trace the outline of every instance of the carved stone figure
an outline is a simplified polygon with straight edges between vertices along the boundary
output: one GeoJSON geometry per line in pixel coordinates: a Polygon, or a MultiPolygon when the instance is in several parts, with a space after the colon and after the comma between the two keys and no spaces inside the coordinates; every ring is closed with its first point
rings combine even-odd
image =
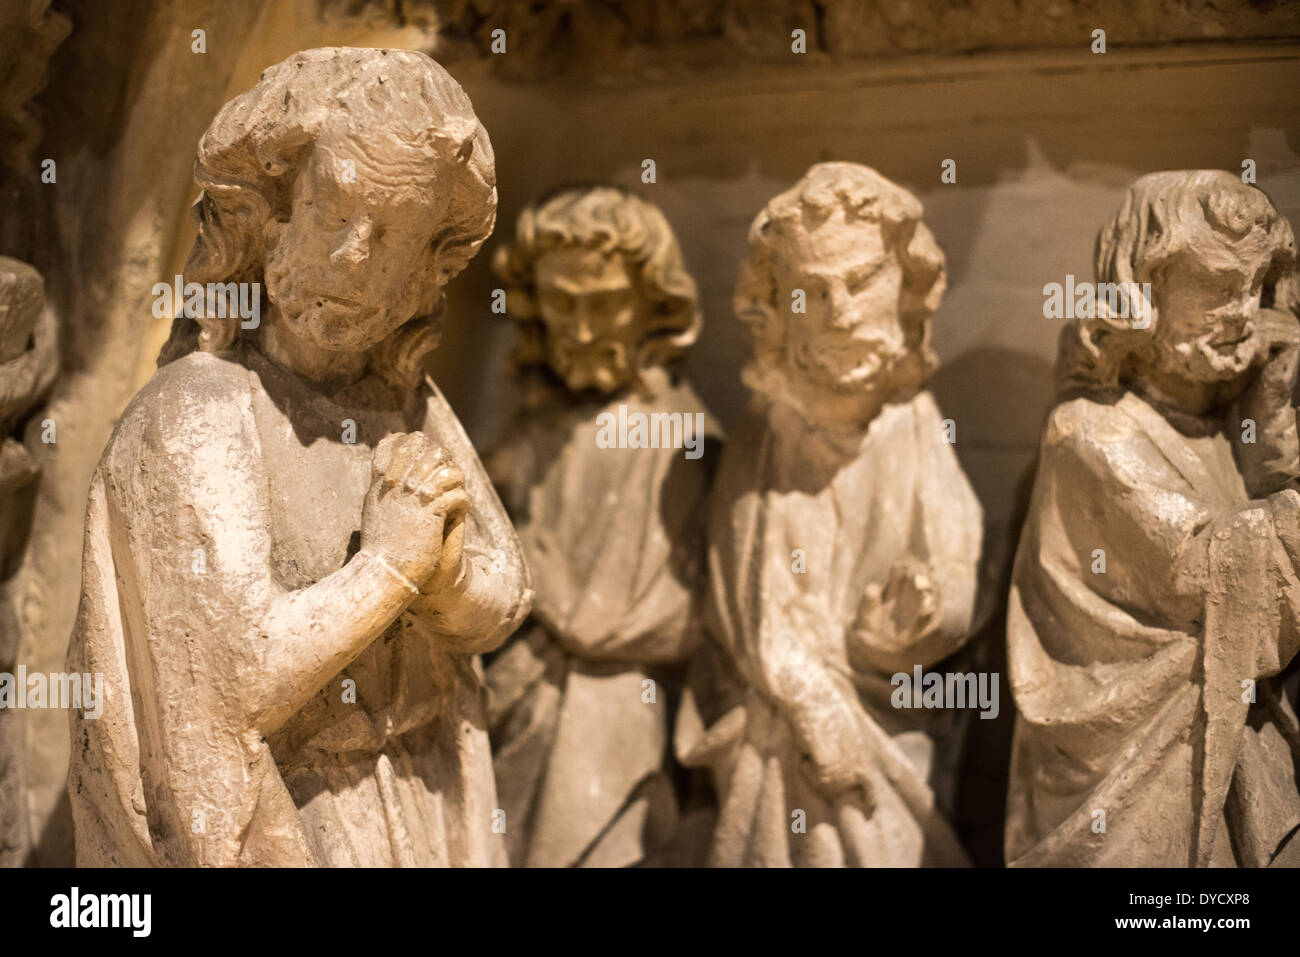
{"type": "Polygon", "coordinates": [[[1283,309],[1297,258],[1292,229],[1262,192],[1224,171],[1180,171],[1149,174],[1132,183],[1121,207],[1097,237],[1095,264],[1097,282],[1151,284],[1146,321],[1119,318],[1107,303],[1063,329],[1058,358],[1059,399],[1043,431],[1040,464],[1014,570],[1008,621],[1010,679],[1018,712],[1007,809],[1006,856],[1011,865],[1198,866],[1300,864],[1297,717],[1276,683],[1300,643],[1300,490],[1295,411],[1292,405],[1300,340],[1296,317],[1283,309]]]}
{"type": "Polygon", "coordinates": [[[954,712],[901,710],[891,704],[891,676],[936,663],[963,645],[973,626],[982,531],[980,506],[959,465],[934,400],[922,387],[938,362],[930,347],[930,318],[945,288],[945,262],[914,196],[862,165],[823,162],[770,202],[753,223],[735,294],[736,313],[752,330],[755,355],[742,374],[752,393],[751,411],[728,440],[712,500],[709,532],[710,628],[735,676],[719,682],[715,699],[693,692],[682,708],[677,744],[684,763],[713,766],[721,806],[710,859],[717,866],[964,864],[966,858],[939,806],[930,782],[937,772],[936,741],[954,712]]]}
{"type": "Polygon", "coordinates": [[[706,495],[713,455],[706,455],[705,438],[716,433],[692,387],[670,367],[697,338],[701,321],[696,291],[668,222],[654,206],[620,189],[599,186],[561,190],[521,213],[513,245],[499,250],[494,264],[508,287],[508,307],[521,335],[515,359],[525,393],[524,408],[488,466],[518,527],[536,587],[532,621],[488,667],[490,721],[500,800],[507,814],[511,863],[532,866],[622,866],[661,853],[673,836],[677,807],[667,764],[673,670],[697,641],[706,495]]]}
{"type": "Polygon", "coordinates": [[[199,299],[200,316],[179,316],[157,372],[126,408],[94,476],[89,499],[81,605],[69,653],[69,671],[104,674],[103,716],[75,718],[69,783],[80,865],[453,865],[505,863],[504,842],[492,825],[496,802],[475,654],[498,646],[528,612],[528,576],[514,532],[461,426],[420,362],[436,342],[443,290],[490,234],[497,204],[492,148],[462,89],[422,53],[340,48],[305,51],[267,70],[257,85],[225,106],[199,143],[197,238],[184,272],[186,282],[252,284],[262,315],[248,322],[199,299]]]}
{"type": "MultiPolygon", "coordinates": [[[[30,529],[33,494],[40,467],[24,441],[24,430],[32,410],[48,390],[59,368],[55,316],[46,306],[43,278],[32,266],[7,257],[0,257],[0,673],[13,674],[17,663],[19,632],[10,589],[11,579],[20,564],[30,529]]],[[[0,706],[0,867],[21,865],[29,843],[23,739],[18,714],[0,706]]]]}

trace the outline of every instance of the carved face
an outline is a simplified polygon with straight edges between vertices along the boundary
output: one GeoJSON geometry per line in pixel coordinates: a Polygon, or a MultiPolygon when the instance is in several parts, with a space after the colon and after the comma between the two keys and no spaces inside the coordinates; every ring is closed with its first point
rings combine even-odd
{"type": "Polygon", "coordinates": [[[361,351],[380,342],[408,320],[432,310],[439,293],[431,241],[441,219],[434,161],[426,154],[384,137],[368,141],[343,136],[319,140],[294,184],[291,218],[266,224],[267,255],[264,274],[267,294],[295,335],[331,351],[361,351]]]}
{"type": "Polygon", "coordinates": [[[647,305],[639,294],[623,256],[572,245],[542,253],[533,267],[539,314],[544,325],[548,364],[572,391],[595,388],[607,394],[626,385],[631,378],[636,348],[644,329],[647,305]]]}
{"type": "Polygon", "coordinates": [[[786,312],[785,358],[789,368],[841,390],[868,382],[906,352],[906,339],[898,311],[904,273],[895,253],[888,248],[878,223],[846,220],[843,208],[809,232],[799,228],[778,250],[775,263],[776,309],[786,312]],[[795,290],[804,291],[807,314],[793,312],[795,290]]]}
{"type": "Polygon", "coordinates": [[[1158,314],[1155,339],[1156,361],[1193,381],[1207,383],[1230,380],[1242,374],[1250,366],[1261,346],[1254,317],[1260,305],[1263,283],[1269,264],[1268,256],[1261,256],[1257,262],[1243,262],[1223,247],[1207,257],[1190,253],[1172,261],[1152,286],[1158,314]]]}

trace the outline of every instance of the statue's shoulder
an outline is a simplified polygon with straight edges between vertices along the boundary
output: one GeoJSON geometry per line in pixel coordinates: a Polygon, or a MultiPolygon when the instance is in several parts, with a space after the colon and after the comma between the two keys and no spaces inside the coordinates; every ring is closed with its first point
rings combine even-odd
{"type": "Polygon", "coordinates": [[[1043,432],[1042,451],[1047,459],[1072,463],[1087,462],[1097,469],[1105,468],[1113,471],[1119,465],[1137,460],[1146,455],[1153,441],[1147,420],[1153,415],[1148,406],[1132,392],[1118,396],[1077,396],[1058,403],[1050,412],[1043,432]]]}
{"type": "Polygon", "coordinates": [[[227,392],[231,395],[246,395],[252,373],[233,353],[216,354],[194,351],[157,369],[141,392],[179,390],[189,394],[207,393],[218,400],[227,392]]]}
{"type": "Polygon", "coordinates": [[[195,352],[160,367],[129,403],[114,433],[110,448],[127,440],[139,451],[152,447],[173,451],[240,432],[249,420],[251,388],[249,370],[231,357],[195,352]]]}

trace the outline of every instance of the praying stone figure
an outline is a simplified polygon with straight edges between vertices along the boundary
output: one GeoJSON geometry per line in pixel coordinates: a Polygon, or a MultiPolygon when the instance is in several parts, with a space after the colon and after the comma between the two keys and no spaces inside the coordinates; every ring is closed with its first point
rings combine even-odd
{"type": "MultiPolygon", "coordinates": [[[[17,617],[10,585],[23,557],[29,533],[39,466],[23,437],[37,418],[31,414],[53,382],[58,369],[56,322],[53,312],[46,307],[43,278],[37,270],[18,260],[0,256],[0,674],[13,675],[16,670],[19,638],[17,617]]],[[[0,705],[0,866],[19,866],[23,861],[30,839],[27,822],[24,746],[19,714],[0,705]]]]}
{"type": "Polygon", "coordinates": [[[531,595],[519,543],[472,445],[420,361],[436,344],[444,289],[491,233],[496,207],[494,156],[465,92],[424,54],[391,49],[309,49],[267,70],[255,87],[226,104],[200,141],[196,166],[198,235],[185,269],[187,283],[254,283],[265,292],[259,317],[247,322],[208,303],[200,318],[178,317],[156,373],[125,410],[93,478],[88,507],[81,605],[69,655],[69,671],[104,674],[105,700],[99,720],[75,717],[69,784],[81,865],[498,865],[505,864],[476,655],[500,645],[527,613],[531,595]]]}
{"type": "Polygon", "coordinates": [[[684,764],[712,766],[721,805],[709,861],[716,866],[900,866],[964,864],[966,857],[942,811],[932,783],[942,772],[938,740],[954,723],[954,711],[914,710],[910,694],[895,707],[896,678],[940,661],[961,647],[973,629],[982,533],[982,511],[947,438],[953,434],[924,385],[938,363],[930,345],[930,318],[945,289],[945,261],[913,195],[858,163],[821,163],[769,203],[753,222],[735,293],[736,314],[751,328],[755,352],[742,377],[752,392],[751,410],[726,444],[711,504],[709,534],[710,630],[735,674],[710,703],[692,689],[679,718],[677,745],[684,764]]]}
{"type": "Polygon", "coordinates": [[[513,245],[499,249],[495,260],[521,340],[514,356],[524,394],[523,409],[488,464],[519,531],[536,590],[531,621],[488,666],[489,716],[500,801],[507,814],[510,861],[519,866],[624,866],[655,858],[673,839],[678,807],[669,770],[670,687],[681,683],[674,669],[698,641],[698,599],[703,585],[705,509],[713,455],[704,442],[717,433],[696,393],[671,367],[696,340],[702,322],[695,288],[670,225],[656,207],[619,188],[596,186],[561,190],[521,212],[513,245]]]}
{"type": "Polygon", "coordinates": [[[1300,327],[1291,311],[1296,250],[1292,230],[1263,192],[1225,171],[1175,171],[1141,176],[1097,238],[1094,269],[1098,283],[1150,285],[1142,321],[1118,318],[1104,298],[1062,330],[1057,367],[1058,400],[1045,425],[1035,486],[1013,573],[1008,615],[1009,675],[1017,712],[1004,843],[1008,864],[1024,866],[1260,866],[1300,862],[1297,717],[1275,680],[1297,653],[1300,616],[1300,458],[1292,396],[1300,350],[1300,327]]]}

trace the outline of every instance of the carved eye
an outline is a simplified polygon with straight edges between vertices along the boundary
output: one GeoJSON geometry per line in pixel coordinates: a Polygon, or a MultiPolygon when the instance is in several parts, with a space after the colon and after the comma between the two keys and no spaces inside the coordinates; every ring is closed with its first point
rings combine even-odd
{"type": "Polygon", "coordinates": [[[608,316],[621,310],[631,303],[632,293],[630,289],[607,290],[596,294],[591,298],[592,310],[601,316],[608,316]]]}
{"type": "Polygon", "coordinates": [[[846,278],[846,288],[850,294],[856,294],[867,286],[886,263],[882,260],[870,267],[858,270],[846,278]]]}

